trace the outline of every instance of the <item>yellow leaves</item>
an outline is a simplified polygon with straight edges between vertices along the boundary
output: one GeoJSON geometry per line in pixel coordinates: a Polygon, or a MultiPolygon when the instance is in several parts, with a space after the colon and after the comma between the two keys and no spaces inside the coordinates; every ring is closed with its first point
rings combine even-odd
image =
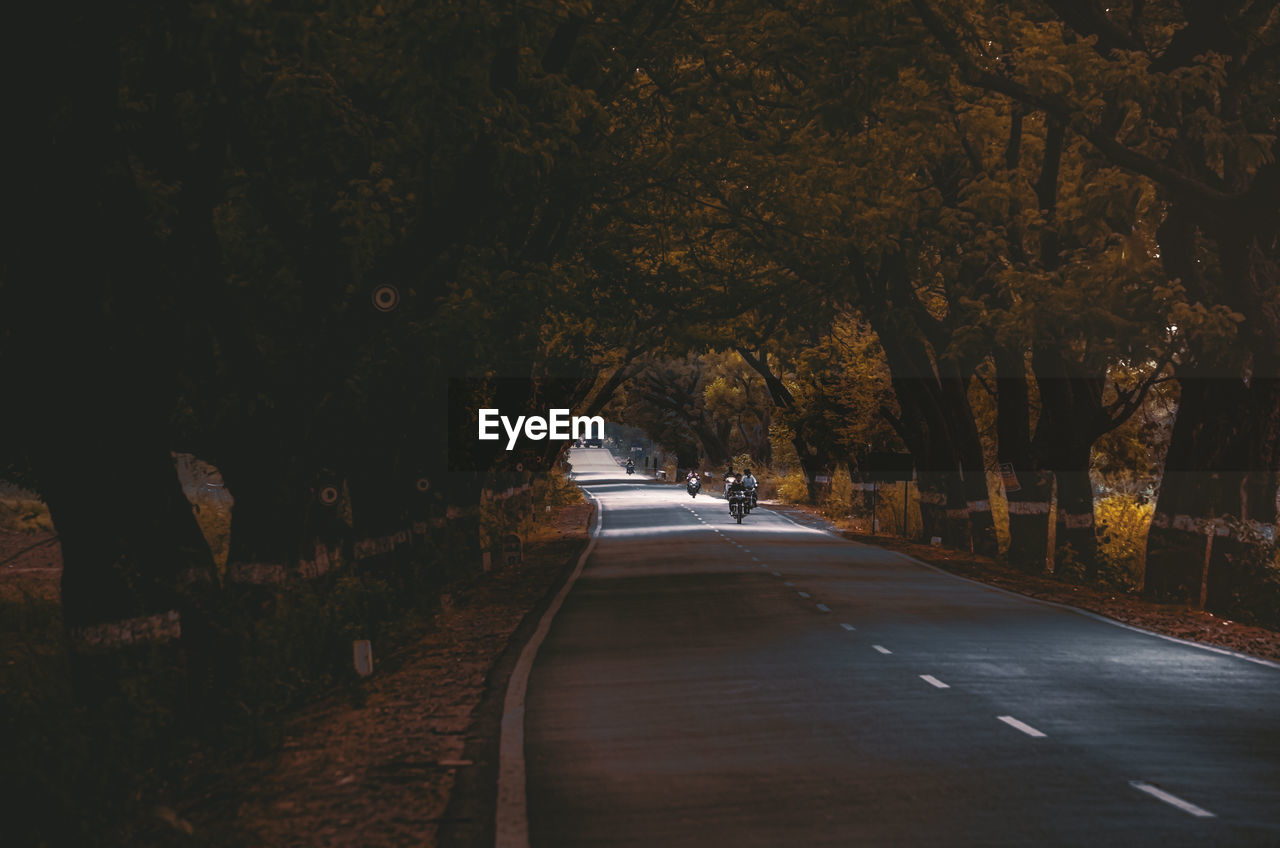
{"type": "Polygon", "coordinates": [[[1146,539],[1154,509],[1154,504],[1143,502],[1132,496],[1119,494],[1100,499],[1095,504],[1095,519],[1099,534],[1099,556],[1113,578],[1133,589],[1142,585],[1143,555],[1145,551],[1146,539]]]}

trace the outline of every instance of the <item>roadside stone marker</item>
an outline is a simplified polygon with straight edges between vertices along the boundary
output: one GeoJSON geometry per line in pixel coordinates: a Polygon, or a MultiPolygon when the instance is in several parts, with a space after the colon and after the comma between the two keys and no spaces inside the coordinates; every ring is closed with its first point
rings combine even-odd
{"type": "Polygon", "coordinates": [[[373,662],[371,644],[370,640],[356,640],[353,644],[353,650],[354,666],[356,671],[360,676],[365,677],[370,676],[373,671],[373,662]]]}

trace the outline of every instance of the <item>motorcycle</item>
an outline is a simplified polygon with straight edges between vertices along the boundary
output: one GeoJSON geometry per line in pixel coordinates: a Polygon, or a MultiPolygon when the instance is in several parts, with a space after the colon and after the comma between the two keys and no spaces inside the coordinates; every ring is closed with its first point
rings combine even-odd
{"type": "Polygon", "coordinates": [[[740,525],[748,510],[749,498],[745,490],[738,486],[737,488],[731,489],[727,496],[728,498],[730,515],[735,518],[736,522],[740,525]]]}
{"type": "Polygon", "coordinates": [[[635,473],[635,469],[633,465],[629,465],[625,468],[628,475],[632,475],[635,473]]]}
{"type": "Polygon", "coordinates": [[[745,488],[744,492],[746,499],[746,510],[749,514],[750,511],[758,506],[757,495],[757,486],[749,486],[745,488]]]}
{"type": "Polygon", "coordinates": [[[696,477],[689,477],[686,485],[687,491],[691,498],[695,498],[699,492],[701,487],[700,479],[696,477]]]}

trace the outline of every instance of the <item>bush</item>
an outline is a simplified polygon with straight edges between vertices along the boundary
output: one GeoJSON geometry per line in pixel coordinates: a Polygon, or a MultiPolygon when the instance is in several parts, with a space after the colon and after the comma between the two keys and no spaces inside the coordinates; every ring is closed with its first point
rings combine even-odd
{"type": "Polygon", "coordinates": [[[533,483],[533,497],[535,501],[552,506],[564,506],[582,502],[584,498],[581,489],[570,480],[559,467],[554,467],[546,476],[539,476],[533,483]]]}
{"type": "Polygon", "coordinates": [[[1138,589],[1143,583],[1146,543],[1148,530],[1155,507],[1129,495],[1114,495],[1096,501],[1095,508],[1098,530],[1098,555],[1101,581],[1127,589],[1138,589]]]}
{"type": "Polygon", "coordinates": [[[807,481],[802,471],[797,470],[785,475],[777,485],[777,499],[786,503],[807,503],[809,499],[809,494],[807,481]]]}
{"type": "Polygon", "coordinates": [[[821,508],[822,512],[826,517],[834,519],[847,517],[852,511],[854,492],[851,478],[846,468],[840,466],[831,477],[831,482],[822,500],[821,508]]]}
{"type": "Polygon", "coordinates": [[[39,499],[0,499],[0,531],[12,533],[27,533],[50,532],[54,530],[50,514],[45,504],[39,499]]]}
{"type": "Polygon", "coordinates": [[[767,469],[763,469],[757,474],[758,482],[758,490],[757,495],[760,500],[773,500],[780,499],[778,494],[781,481],[779,477],[771,471],[767,469]]]}

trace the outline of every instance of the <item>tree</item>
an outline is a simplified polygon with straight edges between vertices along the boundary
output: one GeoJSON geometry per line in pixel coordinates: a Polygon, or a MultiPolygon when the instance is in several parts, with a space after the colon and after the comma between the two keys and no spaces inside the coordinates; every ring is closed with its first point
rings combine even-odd
{"type": "Polygon", "coordinates": [[[1277,187],[1280,171],[1275,154],[1276,52],[1270,47],[1269,4],[1160,3],[1110,8],[1054,2],[1006,14],[990,8],[962,15],[928,0],[913,0],[917,12],[967,82],[1038,109],[1075,131],[1112,163],[1147,177],[1157,185],[1169,207],[1158,233],[1161,260],[1194,302],[1211,311],[1223,306],[1239,325],[1223,345],[1222,322],[1206,322],[1214,330],[1191,338],[1177,366],[1182,395],[1148,551],[1147,590],[1156,595],[1203,598],[1221,606],[1240,590],[1252,563],[1267,559],[1274,524],[1280,396],[1277,380],[1277,314],[1273,302],[1276,285],[1277,187]]]}

